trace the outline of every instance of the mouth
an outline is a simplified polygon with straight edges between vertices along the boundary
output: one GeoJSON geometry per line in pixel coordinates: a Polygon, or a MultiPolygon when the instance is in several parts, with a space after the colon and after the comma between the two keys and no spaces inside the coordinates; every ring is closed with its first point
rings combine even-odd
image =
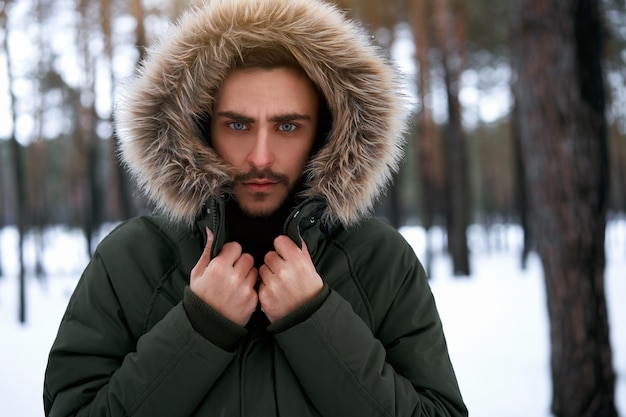
{"type": "Polygon", "coordinates": [[[268,180],[264,179],[257,179],[255,180],[246,181],[241,183],[245,188],[252,192],[256,193],[260,193],[267,192],[271,190],[278,185],[278,182],[268,180]]]}

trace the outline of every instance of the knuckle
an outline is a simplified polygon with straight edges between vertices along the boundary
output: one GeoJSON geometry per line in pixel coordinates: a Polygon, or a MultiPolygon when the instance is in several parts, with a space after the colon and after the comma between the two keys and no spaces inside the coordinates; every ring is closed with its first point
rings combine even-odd
{"type": "Polygon", "coordinates": [[[246,263],[251,265],[252,264],[254,263],[254,259],[252,255],[248,253],[243,253],[241,257],[246,263]]]}
{"type": "Polygon", "coordinates": [[[241,251],[242,249],[241,245],[237,242],[228,242],[225,246],[227,245],[233,249],[231,250],[237,251],[241,251]]]}
{"type": "Polygon", "coordinates": [[[279,235],[274,239],[274,243],[276,246],[280,246],[284,245],[285,241],[285,239],[289,239],[287,236],[283,235],[279,235]]]}

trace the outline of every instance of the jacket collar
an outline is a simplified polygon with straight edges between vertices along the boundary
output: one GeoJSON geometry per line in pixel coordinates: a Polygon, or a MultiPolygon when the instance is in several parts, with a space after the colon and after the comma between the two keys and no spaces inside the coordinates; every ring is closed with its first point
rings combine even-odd
{"type": "MultiPolygon", "coordinates": [[[[285,221],[283,229],[283,234],[287,235],[298,247],[302,247],[303,238],[312,256],[317,252],[318,244],[321,239],[330,234],[336,225],[326,223],[323,218],[327,204],[323,199],[314,197],[304,201],[294,208],[285,221]]],[[[207,241],[207,228],[213,232],[214,240],[211,249],[211,257],[216,257],[228,239],[226,227],[225,202],[222,198],[212,197],[205,204],[203,210],[196,223],[203,237],[203,244],[207,241]]]]}

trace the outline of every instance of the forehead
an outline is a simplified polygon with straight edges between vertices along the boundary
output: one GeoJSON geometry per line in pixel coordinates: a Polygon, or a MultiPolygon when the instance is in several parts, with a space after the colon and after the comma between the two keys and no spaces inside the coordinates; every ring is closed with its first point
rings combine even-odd
{"type": "Polygon", "coordinates": [[[312,81],[303,73],[297,69],[280,67],[270,69],[254,68],[237,69],[231,72],[224,81],[216,96],[214,110],[242,110],[250,107],[261,106],[279,109],[283,107],[302,110],[307,109],[317,109],[318,101],[318,94],[312,81]]]}

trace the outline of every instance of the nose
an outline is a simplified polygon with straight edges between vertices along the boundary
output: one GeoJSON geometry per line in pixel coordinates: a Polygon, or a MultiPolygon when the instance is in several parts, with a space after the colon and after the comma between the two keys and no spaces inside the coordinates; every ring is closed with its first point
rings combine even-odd
{"type": "Polygon", "coordinates": [[[255,136],[253,146],[248,156],[248,163],[252,166],[262,169],[271,166],[274,161],[274,154],[270,144],[270,138],[268,134],[262,131],[255,136]]]}

